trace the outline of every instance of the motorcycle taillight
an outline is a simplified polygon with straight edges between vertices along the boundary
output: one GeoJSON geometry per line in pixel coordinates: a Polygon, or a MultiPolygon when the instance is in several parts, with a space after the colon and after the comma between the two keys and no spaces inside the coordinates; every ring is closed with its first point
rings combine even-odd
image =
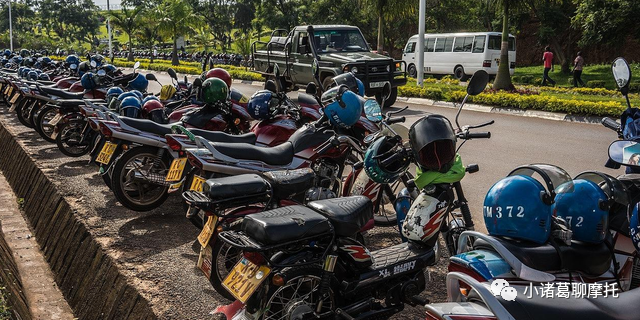
{"type": "Polygon", "coordinates": [[[260,264],[261,266],[264,261],[264,259],[263,257],[260,253],[256,252],[248,252],[244,251],[243,254],[244,258],[245,258],[254,264],[259,266],[260,264]]]}
{"type": "Polygon", "coordinates": [[[169,147],[173,150],[176,151],[180,151],[182,148],[181,144],[173,137],[170,135],[165,135],[165,138],[169,147]]]}
{"type": "Polygon", "coordinates": [[[108,138],[111,137],[111,136],[113,132],[107,125],[103,123],[99,123],[99,127],[101,134],[108,138]]]}
{"type": "Polygon", "coordinates": [[[203,165],[202,163],[197,157],[190,153],[188,153],[187,156],[189,163],[193,166],[201,170],[203,169],[203,165]]]}

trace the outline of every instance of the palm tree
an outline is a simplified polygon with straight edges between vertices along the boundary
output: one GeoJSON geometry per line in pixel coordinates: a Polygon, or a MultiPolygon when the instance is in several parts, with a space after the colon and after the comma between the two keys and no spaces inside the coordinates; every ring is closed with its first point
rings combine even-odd
{"type": "Polygon", "coordinates": [[[196,34],[198,28],[201,24],[201,18],[193,12],[191,8],[185,0],[164,0],[157,8],[156,14],[157,14],[159,25],[158,25],[160,33],[173,40],[172,65],[179,65],[179,62],[177,52],[177,39],[181,36],[196,34]]]}
{"type": "Polygon", "coordinates": [[[127,9],[127,7],[123,6],[120,12],[112,11],[110,12],[111,18],[110,23],[124,32],[128,35],[128,47],[129,53],[128,58],[129,62],[134,60],[133,55],[132,34],[136,31],[140,24],[140,17],[139,15],[143,8],[142,6],[135,7],[133,10],[127,9]]]}
{"type": "Polygon", "coordinates": [[[407,12],[414,1],[402,0],[364,0],[366,5],[373,6],[378,16],[377,52],[381,54],[383,52],[384,44],[384,38],[383,34],[384,24],[385,17],[392,19],[407,12]]]}
{"type": "Polygon", "coordinates": [[[492,87],[499,90],[512,90],[514,87],[511,80],[510,71],[510,65],[508,53],[509,27],[509,15],[511,10],[514,10],[524,5],[524,1],[520,0],[488,0],[489,3],[502,10],[503,20],[502,37],[500,61],[496,78],[492,87]]]}
{"type": "MultiPolygon", "coordinates": [[[[138,40],[143,46],[147,48],[152,52],[155,44],[162,41],[162,38],[158,30],[157,21],[151,17],[147,17],[141,21],[140,26],[136,32],[136,36],[138,40]]],[[[151,53],[150,63],[153,63],[154,57],[151,53]]]]}

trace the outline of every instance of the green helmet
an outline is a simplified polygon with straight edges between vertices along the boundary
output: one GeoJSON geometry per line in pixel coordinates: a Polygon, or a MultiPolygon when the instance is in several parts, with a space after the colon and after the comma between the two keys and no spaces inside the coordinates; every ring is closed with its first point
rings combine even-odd
{"type": "Polygon", "coordinates": [[[394,148],[397,144],[391,137],[383,136],[373,142],[366,151],[364,159],[364,168],[366,173],[372,181],[384,184],[394,182],[408,167],[410,163],[408,157],[402,157],[385,165],[381,162],[393,154],[397,153],[394,148]]]}
{"type": "Polygon", "coordinates": [[[202,85],[202,98],[205,103],[209,104],[213,104],[219,102],[223,102],[227,100],[229,93],[229,89],[226,83],[222,80],[218,78],[209,78],[204,81],[202,85]]]}

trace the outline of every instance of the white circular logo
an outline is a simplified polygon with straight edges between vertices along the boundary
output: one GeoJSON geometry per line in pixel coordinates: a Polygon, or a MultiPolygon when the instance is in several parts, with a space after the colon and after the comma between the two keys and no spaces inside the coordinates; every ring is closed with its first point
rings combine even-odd
{"type": "Polygon", "coordinates": [[[503,288],[500,294],[503,299],[507,301],[513,301],[515,300],[517,296],[517,292],[515,288],[508,286],[503,288]]]}
{"type": "Polygon", "coordinates": [[[502,289],[509,286],[509,284],[506,280],[502,279],[497,279],[492,282],[491,285],[490,289],[493,295],[495,296],[499,296],[501,293],[502,289]]]}

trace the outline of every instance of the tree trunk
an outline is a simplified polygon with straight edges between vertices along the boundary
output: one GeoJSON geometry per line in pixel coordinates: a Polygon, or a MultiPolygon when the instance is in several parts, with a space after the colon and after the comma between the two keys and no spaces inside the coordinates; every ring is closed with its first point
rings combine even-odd
{"type": "Polygon", "coordinates": [[[128,45],[129,49],[128,56],[128,61],[134,62],[133,48],[132,43],[131,36],[132,35],[128,34],[129,38],[128,45]]]}
{"type": "Polygon", "coordinates": [[[384,43],[383,32],[383,14],[382,5],[378,13],[379,14],[378,25],[377,46],[377,50],[378,54],[382,54],[383,52],[384,43]]]}
{"type": "Polygon", "coordinates": [[[180,64],[179,63],[177,52],[177,38],[174,37],[173,45],[172,58],[172,65],[176,66],[180,64]]]}
{"type": "Polygon", "coordinates": [[[500,60],[497,75],[493,87],[494,89],[503,90],[511,90],[514,88],[510,77],[510,66],[508,52],[508,43],[509,37],[508,28],[509,8],[507,2],[508,1],[504,1],[503,22],[502,39],[500,60]]]}

